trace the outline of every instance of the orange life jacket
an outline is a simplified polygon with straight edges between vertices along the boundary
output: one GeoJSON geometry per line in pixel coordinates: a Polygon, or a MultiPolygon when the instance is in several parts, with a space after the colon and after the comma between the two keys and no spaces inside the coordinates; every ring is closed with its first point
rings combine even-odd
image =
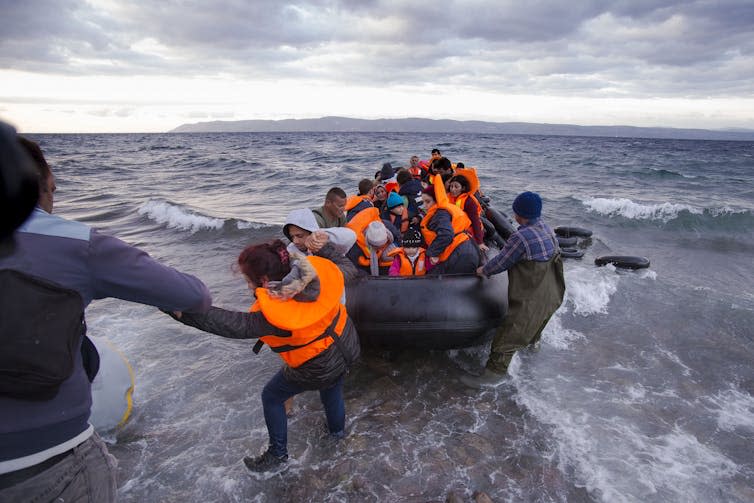
{"type": "Polygon", "coordinates": [[[476,171],[476,167],[470,167],[468,168],[463,168],[455,170],[454,176],[462,176],[468,180],[470,187],[469,193],[473,195],[480,190],[480,183],[476,171]]]}
{"type": "Polygon", "coordinates": [[[482,211],[481,206],[479,202],[474,195],[469,192],[460,194],[455,200],[455,205],[464,211],[467,199],[470,198],[476,202],[477,206],[477,213],[480,217],[482,215],[482,211]]]}
{"type": "Polygon", "coordinates": [[[413,167],[409,167],[408,170],[412,177],[416,179],[421,179],[422,177],[422,172],[427,170],[425,169],[424,169],[420,166],[417,166],[413,167]]]}
{"type": "Polygon", "coordinates": [[[410,223],[407,217],[408,211],[404,205],[404,210],[402,215],[396,215],[389,211],[389,218],[390,222],[394,225],[397,218],[401,218],[400,228],[398,230],[400,231],[401,235],[405,233],[408,229],[410,223]]]}
{"type": "Polygon", "coordinates": [[[436,204],[428,210],[421,222],[421,231],[428,248],[436,237],[436,232],[430,230],[428,226],[438,209],[443,209],[450,213],[454,235],[453,241],[446,248],[439,257],[439,262],[443,262],[450,256],[457,246],[469,239],[468,231],[471,225],[471,221],[464,211],[450,202],[444,188],[441,176],[439,174],[434,176],[434,187],[436,204]]]}
{"type": "MultiPolygon", "coordinates": [[[[378,208],[372,207],[361,211],[353,217],[351,221],[346,224],[346,227],[352,230],[356,233],[356,243],[362,252],[358,259],[360,265],[366,267],[370,267],[370,252],[364,232],[369,224],[374,221],[382,222],[381,220],[378,208]]],[[[382,257],[382,250],[377,250],[379,267],[388,267],[392,264],[392,260],[388,256],[382,257]]]]}
{"type": "Polygon", "coordinates": [[[424,249],[420,249],[418,255],[413,264],[407,256],[403,248],[398,248],[388,252],[388,256],[393,257],[398,256],[400,259],[400,267],[399,276],[422,276],[426,274],[426,257],[424,249]]]}
{"type": "Polygon", "coordinates": [[[355,207],[363,201],[372,202],[371,197],[364,195],[354,195],[347,198],[345,207],[345,211],[349,211],[355,207]]]}
{"type": "Polygon", "coordinates": [[[261,311],[267,321],[273,326],[291,332],[290,336],[265,335],[259,338],[284,360],[290,367],[295,368],[325,351],[334,341],[328,330],[334,322],[334,333],[341,337],[348,318],[345,306],[340,301],[344,288],[344,278],[340,270],[332,261],[316,256],[305,257],[316,270],[320,283],[320,294],[314,302],[299,302],[293,299],[283,300],[272,297],[264,287],[255,289],[256,301],[250,308],[250,312],[261,311]]]}
{"type": "Polygon", "coordinates": [[[388,194],[389,195],[391,191],[395,191],[397,193],[399,189],[399,185],[398,185],[397,181],[393,181],[385,183],[385,188],[388,194]]]}

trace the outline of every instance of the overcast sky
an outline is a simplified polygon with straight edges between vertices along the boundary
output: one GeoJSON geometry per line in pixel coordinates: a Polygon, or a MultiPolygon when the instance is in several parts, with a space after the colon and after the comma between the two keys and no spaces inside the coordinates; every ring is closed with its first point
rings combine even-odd
{"type": "Polygon", "coordinates": [[[0,118],[27,132],[70,132],[165,131],[188,121],[301,118],[339,115],[362,118],[414,117],[583,124],[754,129],[754,0],[685,1],[635,0],[539,0],[405,1],[159,0],[132,2],[105,0],[0,0],[0,118]]]}

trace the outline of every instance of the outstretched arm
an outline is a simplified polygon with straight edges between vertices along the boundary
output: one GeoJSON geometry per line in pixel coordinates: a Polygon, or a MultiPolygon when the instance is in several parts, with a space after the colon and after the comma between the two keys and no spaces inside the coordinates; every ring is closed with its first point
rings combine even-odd
{"type": "Polygon", "coordinates": [[[184,324],[222,337],[236,339],[247,339],[258,338],[265,335],[274,335],[283,336],[289,333],[268,323],[261,312],[251,312],[253,313],[230,311],[213,306],[205,313],[176,313],[166,312],[170,316],[184,324]]]}

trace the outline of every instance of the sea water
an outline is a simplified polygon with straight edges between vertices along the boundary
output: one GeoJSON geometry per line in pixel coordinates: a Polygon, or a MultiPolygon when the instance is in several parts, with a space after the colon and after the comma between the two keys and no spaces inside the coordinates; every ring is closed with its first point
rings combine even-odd
{"type": "Polygon", "coordinates": [[[281,225],[290,209],[321,206],[326,190],[336,185],[353,194],[361,177],[372,178],[384,161],[403,166],[414,153],[424,158],[436,147],[452,160],[478,167],[483,190],[505,212],[518,192],[530,189],[543,195],[545,220],[551,224],[587,227],[595,232],[582,259],[565,261],[567,297],[544,331],[540,352],[519,351],[504,385],[482,393],[462,386],[457,377],[481,369],[489,349],[485,346],[451,351],[369,351],[345,381],[348,438],[334,444],[322,438],[324,417],[316,392],[298,396],[289,425],[290,462],[284,473],[252,475],[240,460],[263,451],[268,441],[259,397],[263,385],[281,364],[268,349],[254,356],[251,341],[226,340],[180,325],[154,308],[111,299],[92,302],[87,314],[90,334],[109,338],[125,353],[137,373],[133,416],[125,427],[110,437],[110,450],[118,459],[119,498],[123,501],[444,501],[450,493],[469,501],[480,490],[496,501],[737,502],[754,501],[754,350],[751,345],[754,331],[754,142],[737,142],[460,134],[293,133],[235,134],[29,135],[40,142],[58,179],[54,213],[86,223],[148,251],[154,257],[206,281],[217,306],[246,311],[251,300],[245,282],[231,268],[241,248],[250,243],[282,236],[281,225]],[[651,269],[630,271],[592,265],[595,257],[608,253],[649,257],[651,269]]]}

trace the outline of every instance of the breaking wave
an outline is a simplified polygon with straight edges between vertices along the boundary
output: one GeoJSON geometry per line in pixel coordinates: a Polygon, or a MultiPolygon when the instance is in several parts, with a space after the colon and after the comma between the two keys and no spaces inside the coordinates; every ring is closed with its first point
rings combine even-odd
{"type": "Polygon", "coordinates": [[[626,198],[589,198],[581,202],[590,211],[610,217],[615,217],[638,221],[650,221],[692,228],[711,226],[718,227],[722,226],[749,227],[754,226],[754,215],[748,210],[739,210],[727,206],[708,208],[699,208],[686,204],[665,202],[657,204],[646,204],[638,203],[626,198]]]}
{"type": "Polygon", "coordinates": [[[265,227],[265,224],[235,219],[224,219],[204,215],[183,206],[165,201],[151,200],[143,204],[138,210],[138,213],[161,225],[165,225],[169,228],[188,231],[192,234],[204,230],[221,230],[235,227],[236,230],[257,229],[265,227]]]}

